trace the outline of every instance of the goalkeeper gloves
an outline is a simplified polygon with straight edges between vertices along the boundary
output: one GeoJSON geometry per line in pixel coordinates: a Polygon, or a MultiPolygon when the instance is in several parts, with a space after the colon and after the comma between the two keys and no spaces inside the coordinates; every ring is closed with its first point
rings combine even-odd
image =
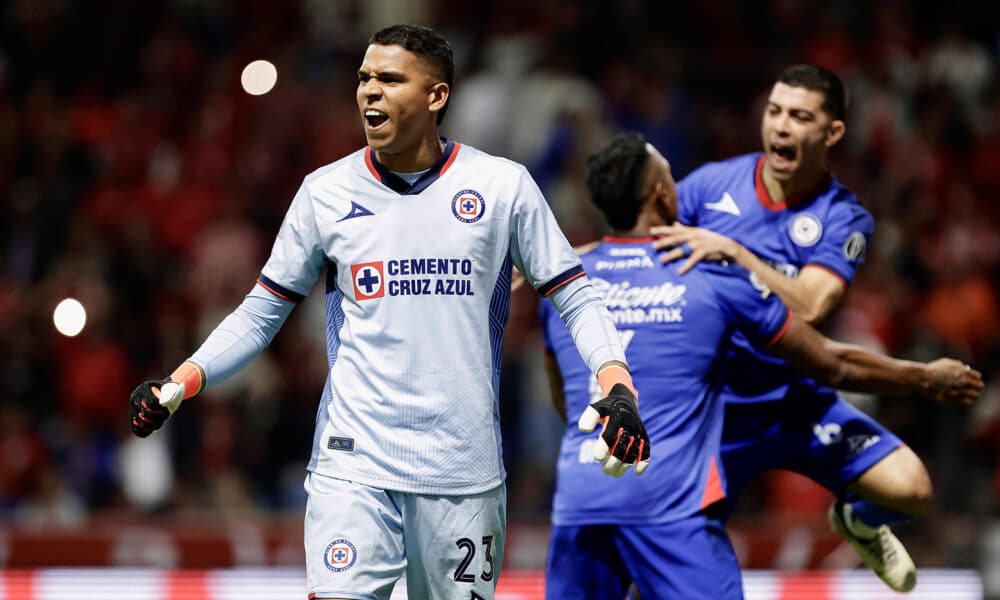
{"type": "Polygon", "coordinates": [[[166,421],[179,407],[182,401],[198,394],[203,390],[205,383],[204,371],[193,363],[185,362],[166,379],[145,381],[132,391],[129,400],[130,428],[134,434],[143,438],[147,437],[163,426],[166,421]]]}
{"type": "Polygon", "coordinates": [[[602,472],[619,478],[625,474],[629,466],[634,464],[636,474],[641,475],[648,466],[650,454],[650,442],[638,411],[636,396],[629,387],[622,383],[615,383],[606,397],[591,404],[579,418],[578,427],[582,432],[592,432],[599,421],[603,423],[601,435],[594,445],[594,459],[602,463],[602,472]]]}
{"type": "Polygon", "coordinates": [[[161,380],[153,380],[145,381],[133,390],[129,399],[131,431],[136,435],[143,438],[147,437],[160,428],[173,413],[179,405],[183,397],[183,384],[177,384],[168,378],[161,380]]]}

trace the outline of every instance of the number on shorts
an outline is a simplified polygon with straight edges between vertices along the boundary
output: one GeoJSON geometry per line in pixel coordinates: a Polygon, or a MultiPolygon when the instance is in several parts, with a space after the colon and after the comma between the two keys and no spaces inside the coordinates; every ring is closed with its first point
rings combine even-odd
{"type": "MultiPolygon", "coordinates": [[[[461,549],[465,550],[466,554],[460,562],[454,573],[454,580],[458,582],[471,583],[475,582],[475,576],[466,572],[473,560],[476,552],[476,548],[474,542],[467,538],[462,538],[456,541],[456,545],[461,549]]],[[[486,567],[480,575],[480,578],[484,581],[491,581],[494,576],[494,558],[492,549],[494,536],[491,535],[482,537],[482,541],[486,558],[486,567]]],[[[480,597],[473,592],[473,599],[480,597]]]]}

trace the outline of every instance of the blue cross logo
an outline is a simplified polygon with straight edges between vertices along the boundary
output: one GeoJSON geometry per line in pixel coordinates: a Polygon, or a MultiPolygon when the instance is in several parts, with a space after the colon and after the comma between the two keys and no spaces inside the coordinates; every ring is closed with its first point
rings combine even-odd
{"type": "Polygon", "coordinates": [[[348,554],[342,549],[337,549],[334,553],[333,557],[337,563],[344,562],[348,554]]]}
{"type": "Polygon", "coordinates": [[[374,288],[378,285],[380,280],[375,272],[371,268],[367,267],[362,271],[362,276],[358,280],[359,287],[364,287],[366,296],[372,294],[374,288]]]}
{"type": "Polygon", "coordinates": [[[471,199],[466,199],[462,205],[464,212],[471,212],[475,209],[476,205],[471,199]]]}

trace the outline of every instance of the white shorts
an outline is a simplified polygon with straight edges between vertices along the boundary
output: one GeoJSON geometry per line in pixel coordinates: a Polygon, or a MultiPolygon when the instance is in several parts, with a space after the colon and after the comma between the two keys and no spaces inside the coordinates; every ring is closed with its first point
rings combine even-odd
{"type": "Polygon", "coordinates": [[[506,484],[482,493],[466,496],[435,496],[384,490],[308,472],[304,485],[308,495],[304,537],[309,598],[346,598],[364,600],[388,600],[396,583],[405,572],[408,597],[412,600],[426,599],[447,600],[493,599],[502,563],[506,529],[506,484]]]}

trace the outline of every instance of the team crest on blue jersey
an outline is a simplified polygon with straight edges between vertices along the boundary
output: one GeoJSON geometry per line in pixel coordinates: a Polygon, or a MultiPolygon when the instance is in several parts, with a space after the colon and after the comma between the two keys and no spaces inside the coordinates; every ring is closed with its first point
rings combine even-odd
{"type": "Polygon", "coordinates": [[[350,568],[356,563],[357,557],[356,549],[352,542],[344,538],[340,538],[335,540],[328,545],[324,554],[324,561],[327,568],[334,572],[343,572],[350,568]]]}
{"type": "Polygon", "coordinates": [[[486,207],[484,199],[477,191],[470,189],[466,189],[457,193],[453,199],[452,204],[452,210],[455,217],[460,221],[466,223],[474,223],[481,219],[485,211],[486,207]]]}
{"type": "Polygon", "coordinates": [[[385,295],[384,274],[384,267],[382,261],[371,262],[358,264],[351,266],[351,272],[356,300],[366,300],[380,298],[385,295]]]}
{"type": "Polygon", "coordinates": [[[816,244],[822,235],[823,227],[819,219],[810,213],[802,213],[795,217],[789,224],[789,234],[794,243],[802,247],[810,247],[816,244]]]}

